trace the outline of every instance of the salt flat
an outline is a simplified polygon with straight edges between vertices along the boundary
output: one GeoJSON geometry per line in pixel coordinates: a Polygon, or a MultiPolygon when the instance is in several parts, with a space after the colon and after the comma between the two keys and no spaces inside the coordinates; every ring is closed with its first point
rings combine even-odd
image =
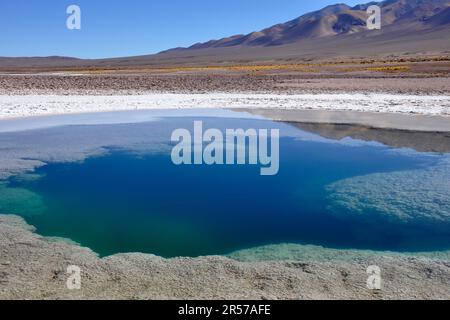
{"type": "Polygon", "coordinates": [[[431,95],[425,96],[376,93],[362,94],[341,93],[331,94],[315,94],[229,93],[184,94],[174,93],[147,93],[136,95],[41,95],[37,94],[25,95],[0,95],[0,119],[4,119],[31,116],[128,110],[160,109],[225,108],[231,109],[236,108],[274,108],[286,110],[329,110],[354,111],[378,113],[389,113],[431,115],[450,115],[450,95],[431,95]]]}

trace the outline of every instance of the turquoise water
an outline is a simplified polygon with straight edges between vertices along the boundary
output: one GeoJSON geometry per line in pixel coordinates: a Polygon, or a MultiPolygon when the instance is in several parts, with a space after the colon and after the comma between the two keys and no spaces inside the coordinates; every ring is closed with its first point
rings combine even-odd
{"type": "MultiPolygon", "coordinates": [[[[328,247],[404,251],[450,249],[450,230],[442,227],[442,221],[430,219],[425,222],[419,219],[406,221],[401,217],[385,216],[373,210],[362,212],[356,203],[336,203],[331,186],[337,182],[355,177],[427,170],[439,164],[447,155],[429,154],[405,150],[396,150],[379,144],[346,139],[339,141],[327,140],[283,124],[266,121],[226,119],[216,120],[204,118],[204,123],[212,127],[243,128],[262,127],[281,129],[280,152],[280,170],[277,176],[261,176],[258,166],[245,165],[221,166],[194,165],[188,166],[174,166],[170,157],[170,131],[175,119],[161,119],[157,124],[139,124],[140,128],[160,137],[159,144],[167,146],[153,150],[144,139],[139,145],[117,147],[105,146],[108,152],[79,162],[51,162],[36,170],[34,178],[11,178],[5,190],[9,190],[9,201],[4,201],[2,210],[23,215],[29,223],[36,226],[38,234],[68,238],[90,248],[103,256],[121,252],[145,252],[167,257],[224,254],[240,249],[270,244],[287,243],[316,244],[328,247]],[[14,190],[21,195],[14,198],[14,190]]],[[[176,127],[192,128],[193,119],[176,119],[176,127]]],[[[433,209],[440,216],[446,208],[444,204],[433,209]]],[[[398,197],[403,197],[399,180],[398,197]]],[[[373,191],[379,187],[374,182],[373,191]]]]}

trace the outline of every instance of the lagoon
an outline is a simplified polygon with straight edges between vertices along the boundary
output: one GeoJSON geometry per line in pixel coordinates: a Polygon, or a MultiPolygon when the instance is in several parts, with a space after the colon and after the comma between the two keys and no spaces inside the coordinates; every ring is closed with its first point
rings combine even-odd
{"type": "Polygon", "coordinates": [[[28,150],[29,160],[46,161],[30,174],[15,174],[0,185],[0,212],[22,215],[43,236],[67,238],[91,249],[103,256],[125,252],[145,252],[165,257],[215,255],[227,254],[234,251],[263,245],[287,243],[312,244],[335,248],[405,251],[429,251],[450,249],[450,210],[446,200],[450,199],[448,153],[417,152],[411,149],[389,147],[375,141],[366,141],[350,138],[330,139],[288,124],[261,119],[194,117],[183,117],[160,117],[151,121],[130,124],[76,125],[0,134],[0,142],[5,150],[12,150],[14,141],[46,140],[45,152],[33,153],[28,150]],[[280,131],[280,159],[278,175],[261,177],[258,165],[175,165],[171,160],[171,133],[178,128],[192,128],[194,121],[200,121],[208,128],[217,128],[224,131],[228,128],[276,129],[280,131]],[[57,144],[76,145],[75,141],[93,141],[100,138],[98,144],[82,152],[82,156],[70,149],[62,156],[54,151],[62,148],[57,144]]]}

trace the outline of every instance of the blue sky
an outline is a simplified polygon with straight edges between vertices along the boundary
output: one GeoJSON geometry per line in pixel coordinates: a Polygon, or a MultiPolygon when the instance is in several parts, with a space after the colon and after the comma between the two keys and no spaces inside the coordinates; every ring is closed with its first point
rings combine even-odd
{"type": "MultiPolygon", "coordinates": [[[[340,1],[320,0],[108,0],[0,0],[0,56],[40,56],[57,55],[90,58],[113,57],[148,54],[179,46],[188,46],[195,43],[242,33],[247,33],[298,17],[303,14],[340,1]],[[71,30],[66,29],[66,8],[73,3],[80,6],[82,14],[82,30],[71,30]]],[[[351,6],[365,1],[344,1],[351,6]]]]}

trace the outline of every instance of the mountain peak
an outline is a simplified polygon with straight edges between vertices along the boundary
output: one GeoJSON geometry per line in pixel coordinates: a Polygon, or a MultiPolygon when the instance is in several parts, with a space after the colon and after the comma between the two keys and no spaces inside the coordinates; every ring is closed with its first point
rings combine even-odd
{"type": "Polygon", "coordinates": [[[342,3],[327,6],[320,10],[309,13],[287,22],[274,25],[265,29],[244,35],[237,35],[217,40],[213,40],[203,43],[198,43],[186,49],[176,49],[176,51],[183,50],[232,47],[237,46],[260,46],[267,47],[288,44],[309,39],[341,36],[350,34],[368,32],[366,25],[368,16],[366,11],[369,6],[376,4],[382,8],[382,25],[390,31],[404,31],[408,28],[412,30],[424,30],[431,27],[435,28],[444,25],[449,24],[446,11],[450,6],[450,0],[387,0],[382,2],[371,2],[351,7],[346,4],[342,3]],[[433,20],[433,24],[426,22],[433,20]]]}
{"type": "Polygon", "coordinates": [[[341,11],[350,9],[350,6],[346,5],[348,4],[341,3],[340,4],[336,4],[327,6],[320,10],[320,12],[331,14],[333,14],[337,13],[341,11]]]}

